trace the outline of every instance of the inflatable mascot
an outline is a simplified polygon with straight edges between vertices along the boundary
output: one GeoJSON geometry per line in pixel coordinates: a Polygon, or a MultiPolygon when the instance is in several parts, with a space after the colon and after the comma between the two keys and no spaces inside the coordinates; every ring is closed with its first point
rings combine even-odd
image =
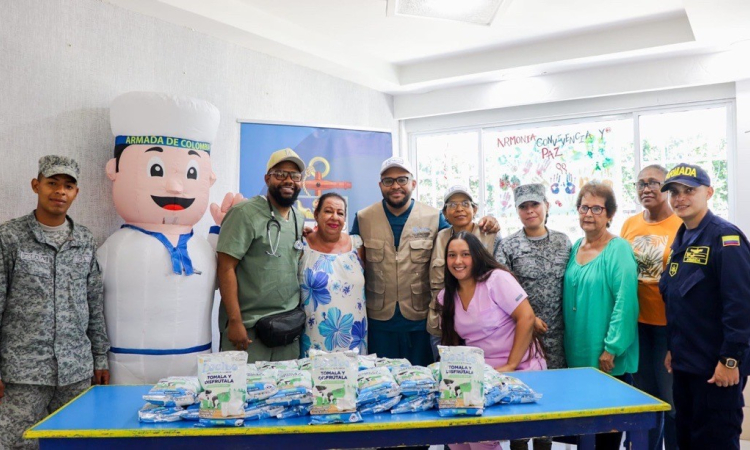
{"type": "MultiPolygon", "coordinates": [[[[112,131],[115,136],[114,158],[106,164],[106,174],[113,182],[113,198],[116,210],[126,223],[98,249],[97,257],[103,273],[106,323],[111,343],[110,362],[111,382],[118,384],[152,384],[167,376],[197,374],[197,354],[211,352],[211,315],[216,282],[216,245],[218,226],[211,227],[211,242],[193,233],[193,226],[204,216],[209,200],[209,189],[216,179],[211,166],[210,151],[219,123],[219,110],[208,102],[192,98],[145,92],[130,92],[117,97],[112,104],[110,114],[112,131]]],[[[228,194],[221,208],[212,204],[211,210],[217,225],[231,205],[242,199],[228,194]]]]}

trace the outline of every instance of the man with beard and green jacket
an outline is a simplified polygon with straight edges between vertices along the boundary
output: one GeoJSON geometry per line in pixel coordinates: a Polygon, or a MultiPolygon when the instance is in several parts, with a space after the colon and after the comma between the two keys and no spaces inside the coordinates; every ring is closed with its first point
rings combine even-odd
{"type": "Polygon", "coordinates": [[[297,277],[297,265],[302,247],[301,242],[304,220],[303,215],[293,207],[301,188],[305,165],[299,156],[291,149],[282,149],[273,153],[268,161],[265,182],[268,188],[268,196],[256,196],[232,208],[223,220],[217,247],[219,287],[222,299],[219,317],[219,327],[222,332],[221,351],[246,350],[248,354],[248,362],[289,360],[299,358],[300,346],[298,341],[275,347],[267,347],[258,337],[255,324],[262,318],[292,310],[299,305],[299,285],[297,277]]]}

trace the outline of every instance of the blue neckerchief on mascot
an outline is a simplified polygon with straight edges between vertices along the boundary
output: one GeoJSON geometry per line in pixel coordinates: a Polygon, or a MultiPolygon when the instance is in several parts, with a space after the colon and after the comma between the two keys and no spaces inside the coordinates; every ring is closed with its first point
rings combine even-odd
{"type": "Polygon", "coordinates": [[[176,247],[172,245],[165,235],[161,233],[149,231],[133,225],[125,224],[120,228],[128,228],[136,230],[153,237],[163,244],[170,254],[174,273],[178,275],[184,274],[188,276],[193,275],[195,272],[193,268],[192,261],[188,253],[187,246],[188,241],[193,235],[192,229],[189,234],[181,234],[176,247]]]}

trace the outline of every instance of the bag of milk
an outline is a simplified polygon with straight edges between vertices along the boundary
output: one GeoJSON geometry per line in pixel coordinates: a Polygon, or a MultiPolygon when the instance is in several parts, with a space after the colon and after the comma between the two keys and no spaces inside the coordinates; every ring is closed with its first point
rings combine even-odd
{"type": "Polygon", "coordinates": [[[312,380],[310,372],[297,369],[273,369],[265,373],[274,377],[279,391],[264,401],[268,404],[286,406],[290,406],[306,404],[313,402],[312,389],[312,380]]]}
{"type": "Polygon", "coordinates": [[[247,397],[246,401],[249,403],[255,402],[269,398],[278,392],[278,388],[276,382],[273,371],[262,371],[257,369],[255,365],[249,363],[247,366],[246,382],[247,388],[247,397]]]}
{"type": "Polygon", "coordinates": [[[143,395],[143,399],[148,402],[155,405],[168,407],[175,406],[187,406],[195,403],[198,395],[201,391],[201,387],[197,377],[174,376],[161,379],[147,394],[143,395]]]}
{"type": "Polygon", "coordinates": [[[480,416],[484,413],[482,408],[446,408],[437,410],[440,417],[463,416],[480,416]]]}
{"type": "Polygon", "coordinates": [[[247,374],[247,353],[243,351],[230,351],[213,354],[202,354],[198,356],[198,376],[203,392],[197,397],[200,401],[200,423],[204,426],[241,426],[245,413],[244,409],[247,392],[246,378],[247,374]]]}
{"type": "Polygon", "coordinates": [[[389,410],[400,402],[402,397],[399,395],[391,398],[385,398],[381,400],[365,404],[358,406],[358,411],[363,415],[370,414],[374,414],[384,412],[389,410]]]}
{"type": "Polygon", "coordinates": [[[361,422],[363,421],[361,414],[358,412],[353,412],[349,413],[327,414],[313,415],[310,423],[311,425],[332,424],[341,424],[361,422]]]}
{"type": "Polygon", "coordinates": [[[200,417],[199,418],[200,403],[195,403],[197,404],[190,405],[186,407],[181,416],[182,419],[188,421],[199,421],[200,417]]]}
{"type": "Polygon", "coordinates": [[[430,394],[405,397],[403,397],[401,401],[390,410],[391,414],[411,413],[430,410],[436,406],[437,398],[437,393],[428,393],[430,394]]]}
{"type": "Polygon", "coordinates": [[[307,371],[311,371],[312,369],[312,362],[310,358],[308,357],[309,358],[304,358],[297,360],[298,368],[298,369],[307,371]]]}
{"type": "Polygon", "coordinates": [[[182,420],[182,416],[185,412],[185,409],[179,406],[172,406],[170,407],[154,405],[156,404],[147,403],[138,411],[139,421],[145,423],[161,423],[174,422],[182,420]]]}
{"type": "Polygon", "coordinates": [[[394,369],[393,374],[400,387],[403,396],[421,395],[437,391],[437,384],[435,379],[432,374],[432,371],[428,368],[420,366],[413,366],[394,369]]]}
{"type": "Polygon", "coordinates": [[[485,408],[500,403],[501,399],[506,396],[507,392],[505,387],[504,376],[495,370],[492,366],[485,364],[484,374],[484,378],[485,408]]]}
{"type": "Polygon", "coordinates": [[[328,414],[337,414],[343,412],[355,412],[357,404],[357,380],[358,370],[357,353],[352,351],[334,352],[330,353],[312,349],[310,353],[313,367],[312,371],[314,406],[311,411],[311,415],[328,414]]]}
{"type": "Polygon", "coordinates": [[[485,402],[484,395],[484,354],[482,349],[468,346],[438,346],[441,360],[440,368],[441,374],[441,380],[439,386],[439,408],[447,410],[442,415],[480,415],[485,402]],[[476,408],[481,411],[471,411],[476,408]]]}
{"type": "Polygon", "coordinates": [[[299,367],[297,360],[287,360],[283,361],[256,361],[255,363],[256,367],[260,370],[277,369],[281,370],[298,369],[299,367]]]}
{"type": "Polygon", "coordinates": [[[376,363],[378,358],[376,354],[370,354],[368,355],[358,355],[358,363],[360,371],[370,369],[376,367],[376,363]]]}
{"type": "Polygon", "coordinates": [[[370,369],[358,371],[358,394],[357,403],[360,405],[383,400],[388,398],[392,398],[399,395],[401,391],[398,384],[387,367],[378,367],[370,369]]]}
{"type": "Polygon", "coordinates": [[[427,366],[427,368],[431,370],[433,377],[436,381],[438,384],[441,380],[440,369],[440,362],[438,361],[427,366]]]}
{"type": "Polygon", "coordinates": [[[500,400],[500,403],[507,404],[532,403],[536,402],[542,398],[542,394],[535,392],[527,385],[517,378],[502,374],[504,384],[505,394],[500,400]]]}
{"type": "Polygon", "coordinates": [[[244,418],[246,421],[253,420],[257,420],[272,417],[274,417],[285,410],[285,407],[281,406],[269,405],[248,404],[245,408],[245,414],[244,418]]]}
{"type": "Polygon", "coordinates": [[[274,372],[276,380],[276,385],[280,393],[284,393],[284,391],[293,390],[298,388],[302,388],[308,391],[312,392],[312,388],[313,384],[310,372],[296,368],[292,369],[280,369],[274,372]]]}
{"type": "Polygon", "coordinates": [[[281,419],[300,417],[304,416],[309,415],[310,411],[312,407],[312,403],[308,403],[310,404],[306,404],[284,407],[284,411],[283,411],[276,415],[276,418],[281,419]]]}
{"type": "Polygon", "coordinates": [[[377,359],[375,363],[376,367],[388,367],[392,371],[397,368],[410,367],[412,365],[408,359],[402,358],[389,358],[383,357],[377,359]]]}

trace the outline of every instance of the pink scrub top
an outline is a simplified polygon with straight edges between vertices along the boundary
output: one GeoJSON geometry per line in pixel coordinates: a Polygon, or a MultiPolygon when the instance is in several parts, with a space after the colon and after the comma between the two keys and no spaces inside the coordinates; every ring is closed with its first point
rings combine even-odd
{"type": "MultiPolygon", "coordinates": [[[[484,352],[485,362],[495,368],[506,364],[513,345],[516,326],[516,321],[510,316],[523,300],[527,298],[526,292],[511,274],[506,271],[495,269],[485,281],[477,283],[474,294],[466,312],[457,293],[455,299],[455,311],[454,324],[457,334],[465,341],[466,345],[481,348],[484,352]]],[[[541,370],[546,369],[546,361],[540,356],[529,358],[528,350],[516,370],[541,370]]],[[[445,292],[443,289],[438,295],[437,302],[442,305],[445,292]]]]}

